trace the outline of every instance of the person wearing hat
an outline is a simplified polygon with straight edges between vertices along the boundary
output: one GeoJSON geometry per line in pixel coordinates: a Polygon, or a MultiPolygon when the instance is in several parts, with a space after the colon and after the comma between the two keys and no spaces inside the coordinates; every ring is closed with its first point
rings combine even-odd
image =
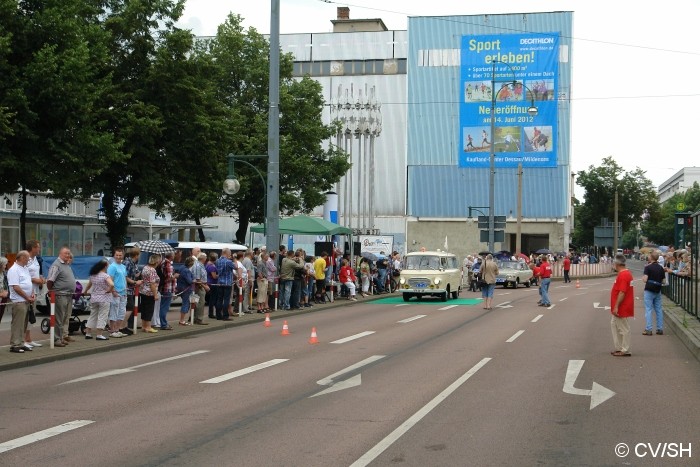
{"type": "Polygon", "coordinates": [[[634,289],[632,285],[633,278],[631,273],[626,267],[626,257],[622,254],[616,254],[613,262],[617,277],[611,291],[611,327],[615,349],[611,353],[615,357],[632,356],[629,352],[630,342],[630,327],[629,318],[634,317],[634,289]]]}

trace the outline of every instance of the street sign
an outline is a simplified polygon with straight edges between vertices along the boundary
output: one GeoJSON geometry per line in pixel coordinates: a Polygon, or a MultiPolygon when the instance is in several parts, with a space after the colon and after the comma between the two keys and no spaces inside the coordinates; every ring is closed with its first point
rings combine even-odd
{"type": "MultiPolygon", "coordinates": [[[[494,216],[494,229],[505,229],[506,225],[506,216],[494,216]]],[[[483,229],[489,229],[489,216],[478,216],[477,219],[478,224],[478,228],[483,229]]]]}
{"type": "MultiPolygon", "coordinates": [[[[504,242],[505,240],[504,230],[494,230],[494,242],[504,242]]],[[[484,230],[482,230],[484,229],[480,230],[480,242],[487,243],[488,243],[489,239],[489,233],[488,229],[484,230]]]]}

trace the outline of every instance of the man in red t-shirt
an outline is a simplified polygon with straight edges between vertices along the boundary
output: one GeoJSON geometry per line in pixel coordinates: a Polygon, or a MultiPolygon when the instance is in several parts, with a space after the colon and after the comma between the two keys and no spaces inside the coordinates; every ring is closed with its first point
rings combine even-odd
{"type": "Polygon", "coordinates": [[[569,283],[571,282],[570,275],[569,276],[571,266],[570,255],[567,253],[563,260],[563,265],[564,283],[569,283]]]}
{"type": "Polygon", "coordinates": [[[614,265],[615,269],[618,274],[611,291],[611,312],[612,316],[611,325],[615,350],[610,353],[614,356],[632,356],[629,352],[630,342],[630,329],[629,318],[634,317],[634,290],[632,284],[633,278],[631,273],[625,266],[626,261],[625,256],[621,254],[615,255],[614,265]]]}

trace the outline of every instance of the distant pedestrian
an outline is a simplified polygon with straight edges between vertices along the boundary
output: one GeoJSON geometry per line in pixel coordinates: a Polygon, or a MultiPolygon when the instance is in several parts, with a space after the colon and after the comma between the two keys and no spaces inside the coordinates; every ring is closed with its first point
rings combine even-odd
{"type": "Polygon", "coordinates": [[[69,321],[72,314],[73,294],[75,293],[76,281],[71,265],[72,254],[69,248],[65,247],[60,249],[58,257],[50,267],[47,278],[47,290],[55,292],[55,336],[54,347],[64,347],[74,340],[69,334],[69,321]]]}
{"type": "Polygon", "coordinates": [[[613,265],[618,274],[611,291],[611,326],[615,350],[610,353],[616,357],[631,356],[629,352],[630,342],[630,327],[629,318],[634,317],[634,289],[632,285],[633,278],[631,273],[626,267],[626,260],[624,254],[616,254],[613,265]]]}
{"type": "Polygon", "coordinates": [[[491,311],[496,279],[499,273],[498,267],[496,263],[493,259],[493,255],[488,254],[480,270],[481,272],[483,285],[482,286],[482,297],[484,300],[484,309],[491,311]]]}
{"type": "Polygon", "coordinates": [[[653,336],[653,329],[654,314],[656,318],[656,334],[663,335],[663,314],[661,301],[661,291],[665,276],[664,268],[658,263],[659,253],[656,251],[652,251],[649,256],[649,263],[645,266],[642,279],[645,285],[644,290],[644,297],[646,326],[643,335],[653,336]]]}
{"type": "Polygon", "coordinates": [[[156,302],[160,299],[159,288],[159,277],[156,268],[161,262],[162,258],[160,254],[152,254],[149,258],[148,263],[143,269],[141,275],[143,281],[140,293],[140,308],[142,323],[142,328],[145,333],[156,333],[159,331],[151,326],[154,315],[156,302]]]}
{"type": "Polygon", "coordinates": [[[541,300],[540,306],[547,307],[551,306],[551,302],[549,296],[549,288],[551,281],[552,268],[546,255],[543,255],[541,262],[539,266],[539,276],[541,280],[540,286],[541,300]]]}
{"type": "Polygon", "coordinates": [[[115,290],[114,282],[107,272],[109,264],[107,260],[102,259],[90,268],[89,282],[84,292],[87,294],[92,288],[90,303],[91,312],[87,321],[85,339],[93,339],[93,331],[95,334],[95,339],[102,341],[110,339],[102,334],[107,324],[111,304],[117,292],[115,290]]]}
{"type": "Polygon", "coordinates": [[[179,270],[179,274],[177,280],[177,286],[176,290],[180,295],[181,301],[179,325],[184,326],[191,325],[187,318],[190,312],[191,304],[190,298],[194,291],[194,277],[191,269],[196,261],[192,256],[188,256],[184,264],[179,270]]]}
{"type": "Polygon", "coordinates": [[[7,273],[10,290],[10,299],[12,303],[11,309],[12,315],[10,345],[10,352],[17,353],[22,353],[33,350],[32,348],[24,345],[24,333],[29,305],[35,302],[36,298],[34,292],[30,274],[27,266],[30,256],[28,251],[24,250],[18,252],[14,263],[7,273]]]}
{"type": "Polygon", "coordinates": [[[571,262],[570,258],[570,254],[567,253],[563,260],[563,267],[564,283],[570,283],[571,281],[570,276],[571,262]]]}
{"type": "Polygon", "coordinates": [[[10,296],[9,286],[7,280],[7,276],[6,267],[9,261],[4,257],[0,257],[0,321],[2,320],[6,306],[5,304],[9,301],[9,294],[10,296]]]}

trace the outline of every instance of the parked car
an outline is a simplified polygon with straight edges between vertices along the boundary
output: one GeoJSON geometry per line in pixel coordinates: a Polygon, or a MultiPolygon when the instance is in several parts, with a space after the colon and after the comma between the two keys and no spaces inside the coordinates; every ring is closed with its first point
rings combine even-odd
{"type": "Polygon", "coordinates": [[[410,252],[405,257],[399,280],[399,290],[402,294],[404,301],[409,301],[414,295],[419,301],[424,296],[436,296],[445,302],[451,294],[453,299],[458,298],[461,288],[462,273],[459,262],[454,254],[438,251],[410,252]]]}
{"type": "Polygon", "coordinates": [[[496,278],[496,285],[503,285],[505,289],[511,286],[516,289],[521,284],[530,287],[533,282],[533,275],[532,271],[525,262],[511,261],[498,261],[498,267],[499,273],[496,278]]]}

